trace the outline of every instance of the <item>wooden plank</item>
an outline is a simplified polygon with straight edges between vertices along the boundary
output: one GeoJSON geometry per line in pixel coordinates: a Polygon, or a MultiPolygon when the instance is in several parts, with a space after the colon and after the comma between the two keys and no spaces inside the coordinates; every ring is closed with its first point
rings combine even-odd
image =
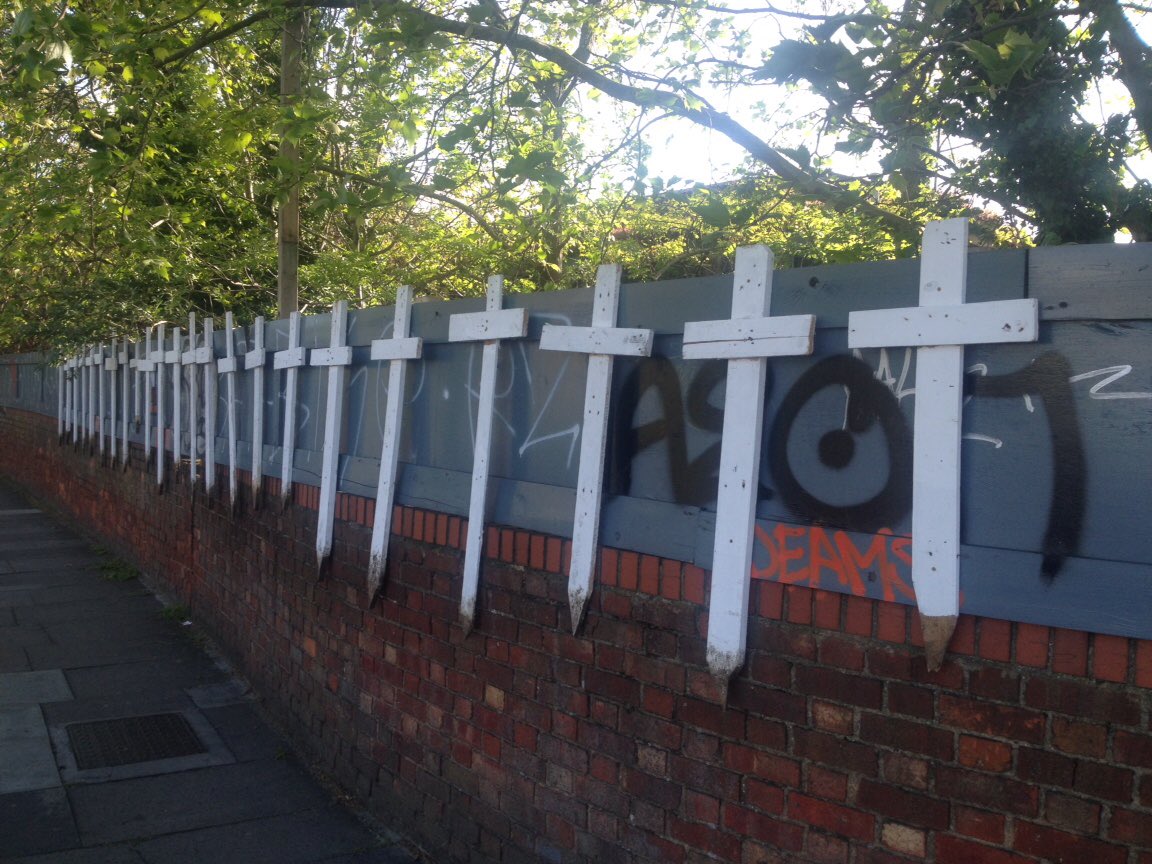
{"type": "Polygon", "coordinates": [[[307,363],[307,351],[300,345],[301,333],[301,321],[299,312],[292,312],[289,318],[289,345],[287,349],[275,353],[273,360],[274,369],[285,369],[284,386],[284,410],[282,442],[281,489],[281,506],[286,507],[291,500],[292,491],[296,434],[296,413],[298,382],[298,368],[307,363]]]}
{"type": "Polygon", "coordinates": [[[232,311],[226,312],[224,336],[225,344],[225,357],[218,360],[217,372],[226,376],[226,409],[229,500],[231,507],[235,509],[237,502],[237,431],[235,375],[237,371],[239,359],[235,354],[234,341],[234,325],[232,311]]]}
{"type": "Polygon", "coordinates": [[[650,356],[653,342],[653,331],[637,328],[620,328],[596,326],[585,327],[544,324],[539,347],[544,350],[564,351],[594,355],[643,357],[650,356]]]}
{"type": "Polygon", "coordinates": [[[132,377],[132,367],[128,348],[129,344],[126,338],[122,345],[119,360],[121,375],[121,435],[120,458],[123,467],[127,466],[129,451],[130,397],[132,377]]]}
{"type": "Polygon", "coordinates": [[[166,460],[164,435],[166,422],[165,417],[163,388],[165,383],[164,378],[164,370],[167,353],[165,349],[166,331],[166,326],[163,322],[157,325],[156,347],[151,356],[155,370],[156,428],[156,479],[158,488],[163,486],[166,460]]]}
{"type": "Polygon", "coordinates": [[[411,286],[402,286],[397,290],[392,338],[385,340],[373,340],[371,348],[371,359],[389,359],[389,374],[379,470],[376,492],[376,505],[371,541],[367,588],[368,605],[372,603],[380,588],[388,555],[402,425],[407,359],[417,359],[422,354],[422,340],[417,337],[410,337],[411,311],[413,292],[411,286]]]}
{"type": "Polygon", "coordinates": [[[102,342],[97,349],[97,362],[94,366],[94,373],[97,379],[98,405],[97,413],[98,417],[98,451],[102,461],[105,454],[105,447],[107,432],[105,413],[106,404],[105,383],[104,345],[102,342]]]}
{"type": "MultiPolygon", "coordinates": [[[[346,364],[338,363],[341,351],[325,351],[316,349],[311,354],[310,365],[328,367],[327,389],[321,481],[318,511],[318,523],[316,541],[317,569],[320,574],[331,552],[334,523],[338,476],[338,463],[347,371],[346,364]]],[[[344,348],[347,330],[347,301],[338,301],[331,311],[330,349],[344,348]]],[[[347,355],[347,363],[351,363],[351,351],[347,355]]]]}
{"type": "MultiPolygon", "coordinates": [[[[683,359],[749,359],[804,355],[811,354],[813,349],[813,337],[802,337],[780,338],[756,340],[741,340],[706,342],[686,345],[683,350],[683,359]]],[[[792,316],[806,318],[814,322],[814,316],[792,316]]]]}
{"type": "Polygon", "coordinates": [[[527,309],[501,309],[472,313],[460,313],[452,315],[449,321],[449,338],[450,342],[475,341],[490,341],[513,338],[522,338],[527,332],[527,309]]]}
{"type": "Polygon", "coordinates": [[[594,587],[595,572],[599,549],[599,536],[613,360],[613,355],[650,356],[654,333],[650,330],[616,328],[620,292],[621,268],[617,265],[603,265],[598,270],[592,310],[591,327],[568,327],[545,325],[540,344],[541,349],[589,353],[580,444],[579,468],[572,534],[573,541],[569,573],[568,592],[572,632],[578,630],[594,587]]]}
{"type": "Polygon", "coordinates": [[[686,358],[688,348],[697,344],[722,343],[745,341],[753,342],[775,340],[812,339],[815,327],[814,319],[808,314],[778,318],[766,317],[747,319],[727,319],[685,322],[683,340],[686,358]]]}
{"type": "Polygon", "coordinates": [[[1029,250],[1028,263],[1029,295],[1039,300],[1042,320],[1152,320],[1152,243],[1128,244],[1101,244],[1042,247],[1029,250]]]}
{"type": "Polygon", "coordinates": [[[870,310],[853,313],[849,330],[849,340],[853,347],[864,348],[890,347],[892,327],[900,327],[901,339],[908,339],[908,347],[920,347],[1018,342],[1035,342],[1038,335],[1038,301],[1034,299],[1000,301],[963,305],[915,307],[901,310],[870,310]]]}
{"type": "Polygon", "coordinates": [[[488,281],[486,296],[486,313],[461,313],[467,316],[464,325],[456,325],[456,314],[449,320],[449,338],[453,341],[470,341],[483,338],[481,374],[477,410],[473,465],[461,600],[461,624],[466,633],[471,631],[475,617],[475,607],[483,545],[483,533],[488,486],[492,423],[499,355],[500,338],[518,338],[527,334],[527,311],[523,310],[501,310],[504,280],[502,276],[491,276],[488,281]],[[490,334],[508,334],[497,338],[490,334]],[[512,311],[512,316],[502,313],[512,311]]]}
{"type": "Polygon", "coordinates": [[[253,330],[254,347],[244,355],[245,370],[252,372],[252,437],[251,486],[254,504],[259,506],[262,489],[263,467],[263,449],[265,393],[265,369],[267,352],[265,348],[265,320],[263,316],[257,316],[253,330]]]}
{"type": "Polygon", "coordinates": [[[181,384],[183,376],[182,355],[182,329],[177,325],[172,331],[172,347],[167,356],[172,372],[172,405],[173,409],[172,428],[172,462],[174,470],[178,469],[182,460],[182,411],[181,384]]]}
{"type": "Polygon", "coordinates": [[[210,496],[215,489],[216,475],[215,445],[216,441],[217,381],[214,341],[213,319],[207,317],[203,322],[203,346],[197,352],[197,362],[203,367],[204,403],[203,411],[204,423],[204,481],[205,493],[210,496]]]}
{"type": "Polygon", "coordinates": [[[117,456],[118,444],[116,433],[116,424],[119,406],[119,374],[120,365],[118,340],[114,339],[111,344],[110,355],[105,362],[105,368],[109,374],[108,378],[109,394],[109,459],[114,462],[117,456]]]}
{"type": "Polygon", "coordinates": [[[197,480],[197,437],[199,422],[199,361],[196,347],[197,337],[197,326],[195,313],[190,313],[188,321],[188,350],[181,355],[181,364],[188,372],[189,394],[189,473],[191,488],[195,488],[197,480]]]}

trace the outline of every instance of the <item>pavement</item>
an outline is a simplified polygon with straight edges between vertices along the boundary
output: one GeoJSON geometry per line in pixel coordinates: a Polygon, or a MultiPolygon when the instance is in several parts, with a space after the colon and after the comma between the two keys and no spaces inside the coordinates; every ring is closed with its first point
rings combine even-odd
{"type": "Polygon", "coordinates": [[[295,758],[283,739],[264,723],[243,682],[210,656],[177,607],[167,607],[134,576],[134,571],[0,484],[0,862],[7,864],[240,864],[417,864],[419,860],[397,835],[346,808],[295,758]]]}

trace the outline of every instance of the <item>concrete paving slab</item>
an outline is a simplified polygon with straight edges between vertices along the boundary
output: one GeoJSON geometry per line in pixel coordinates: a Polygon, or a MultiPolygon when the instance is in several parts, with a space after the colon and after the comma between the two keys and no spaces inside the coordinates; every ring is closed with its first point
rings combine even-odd
{"type": "Polygon", "coordinates": [[[37,704],[73,700],[73,693],[61,669],[4,674],[0,674],[0,708],[12,706],[37,704]]]}
{"type": "Polygon", "coordinates": [[[52,861],[61,860],[54,856],[60,852],[80,845],[64,789],[57,788],[0,795],[0,838],[3,838],[0,854],[4,861],[21,856],[48,853],[53,853],[52,861]]]}
{"type": "Polygon", "coordinates": [[[126,697],[137,697],[142,693],[153,694],[184,691],[217,681],[222,673],[200,652],[167,652],[160,658],[152,657],[129,662],[69,669],[66,676],[75,698],[84,701],[119,699],[126,697]]]}
{"type": "Polygon", "coordinates": [[[0,640],[0,674],[4,674],[16,672],[31,671],[32,667],[23,649],[12,646],[7,646],[0,640]]]}
{"type": "Polygon", "coordinates": [[[29,626],[6,627],[0,634],[0,642],[12,648],[48,648],[55,644],[53,640],[43,627],[36,625],[29,626]]]}
{"type": "Polygon", "coordinates": [[[69,797],[80,836],[85,845],[104,844],[236,823],[323,807],[328,801],[327,796],[295,767],[285,762],[259,761],[138,779],[69,788],[69,797]]]}
{"type": "Polygon", "coordinates": [[[3,755],[0,765],[0,795],[56,787],[61,785],[48,731],[39,706],[32,705],[0,708],[0,751],[3,755]]]}
{"type": "Polygon", "coordinates": [[[264,759],[273,761],[290,751],[289,745],[267,727],[250,704],[236,704],[214,708],[206,708],[202,712],[220,735],[226,746],[238,762],[245,762],[264,759]]]}
{"type": "MultiPolygon", "coordinates": [[[[128,594],[115,596],[114,604],[94,604],[90,598],[82,601],[59,602],[48,605],[44,604],[19,608],[14,614],[19,623],[48,625],[74,622],[99,617],[116,616],[121,617],[139,614],[150,616],[159,615],[163,607],[159,600],[149,592],[142,590],[128,594]]],[[[91,574],[85,574],[85,580],[91,580],[91,574]]]]}
{"type": "Polygon", "coordinates": [[[222,681],[184,689],[188,696],[198,708],[217,708],[232,705],[243,704],[247,699],[247,689],[234,679],[222,681]]]}
{"type": "Polygon", "coordinates": [[[0,628],[5,628],[11,626],[15,626],[17,622],[14,609],[11,607],[0,607],[0,628]]]}
{"type": "MultiPolygon", "coordinates": [[[[136,851],[150,864],[201,864],[207,860],[217,864],[307,864],[329,859],[335,854],[374,855],[385,850],[368,848],[371,836],[347,814],[333,806],[179,834],[140,843],[136,851]]],[[[366,857],[365,862],[384,862],[384,857],[366,857]]]]}
{"type": "Polygon", "coordinates": [[[130,843],[121,845],[90,848],[81,848],[16,858],[3,858],[4,864],[143,864],[143,860],[134,850],[130,843]]]}

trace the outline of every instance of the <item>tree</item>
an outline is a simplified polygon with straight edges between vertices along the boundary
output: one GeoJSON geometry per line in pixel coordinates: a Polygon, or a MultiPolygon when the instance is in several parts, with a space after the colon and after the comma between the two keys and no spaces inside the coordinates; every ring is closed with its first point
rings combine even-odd
{"type": "Polygon", "coordinates": [[[898,13],[875,1],[860,10],[761,7],[757,13],[809,25],[766,54],[751,43],[743,16],[702,0],[557,0],[548,4],[479,0],[20,0],[2,15],[0,53],[0,246],[0,342],[78,339],[181,315],[189,308],[269,313],[275,306],[276,224],[300,200],[299,272],[302,307],[342,296],[387,303],[392,286],[406,280],[441,294],[476,292],[487,272],[506,271],[515,287],[564,286],[586,279],[602,255],[627,255],[635,272],[684,273],[727,267],[733,244],[764,236],[784,212],[805,231],[770,235],[802,259],[913,253],[924,218],[981,210],[974,194],[1051,239],[1098,239],[1120,224],[1139,234],[1148,190],[1125,179],[1123,157],[1147,149],[1143,93],[1125,117],[1097,126],[1077,114],[1088,87],[1112,75],[1131,89],[1148,80],[1147,49],[1115,2],[906,2],[898,13]],[[650,126],[672,118],[716,130],[745,150],[748,164],[729,186],[694,190],[645,175],[645,136],[650,126]],[[803,140],[781,138],[756,116],[720,112],[706,97],[724,87],[747,92],[783,81],[811,89],[827,107],[803,140]],[[817,135],[845,150],[878,155],[881,169],[839,176],[814,141],[817,135]],[[307,19],[298,84],[286,74],[285,34],[307,19]],[[592,99],[615,105],[617,122],[590,124],[592,99]],[[1077,166],[1076,184],[1050,182],[1054,169],[1077,166]],[[958,139],[972,142],[976,156],[961,158],[945,148],[958,139]],[[640,236],[671,237],[656,253],[638,248],[640,236]]]}
{"type": "Polygon", "coordinates": [[[1139,239],[1148,239],[1152,221],[1152,190],[1146,181],[1131,182],[1124,169],[1125,159],[1147,151],[1152,130],[1152,56],[1116,0],[992,0],[978,3],[927,0],[905,3],[899,12],[882,12],[874,5],[856,13],[826,16],[810,25],[802,37],[781,42],[757,74],[760,79],[806,83],[826,102],[825,123],[842,137],[838,146],[851,152],[879,154],[882,167],[909,198],[920,194],[930,181],[960,194],[980,196],[1035,225],[1041,242],[1102,242],[1123,228],[1139,239]],[[1081,111],[1092,90],[1113,75],[1128,88],[1132,107],[1095,123],[1081,111]],[[949,155],[958,142],[966,145],[971,155],[949,155]]]}

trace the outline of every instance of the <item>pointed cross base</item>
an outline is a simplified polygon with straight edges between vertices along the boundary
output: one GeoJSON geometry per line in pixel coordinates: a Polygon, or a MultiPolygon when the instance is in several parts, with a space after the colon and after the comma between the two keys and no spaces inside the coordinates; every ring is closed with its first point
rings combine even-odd
{"type": "Polygon", "coordinates": [[[940,669],[946,651],[956,627],[958,616],[954,615],[933,616],[921,615],[920,620],[925,646],[925,656],[928,672],[934,672],[940,669]]]}

